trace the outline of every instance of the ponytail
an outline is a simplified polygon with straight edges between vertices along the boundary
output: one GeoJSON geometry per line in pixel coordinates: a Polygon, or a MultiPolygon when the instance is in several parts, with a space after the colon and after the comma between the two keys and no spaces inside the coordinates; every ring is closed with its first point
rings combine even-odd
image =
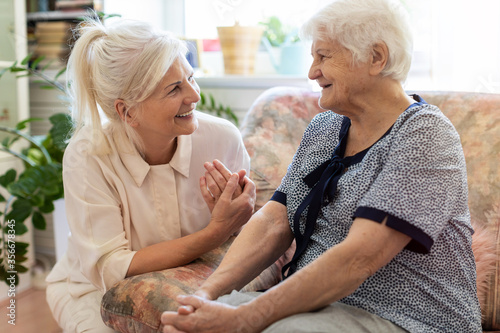
{"type": "Polygon", "coordinates": [[[119,20],[108,26],[97,20],[89,18],[78,25],[79,36],[72,50],[67,67],[68,94],[71,98],[75,134],[84,127],[90,127],[93,152],[97,154],[106,154],[111,151],[103,130],[103,123],[107,122],[106,127],[123,139],[127,140],[143,154],[142,142],[136,132],[127,122],[122,120],[116,111],[114,104],[117,99],[122,99],[128,110],[132,108],[140,108],[140,104],[152,94],[176,58],[184,56],[187,50],[185,44],[167,32],[157,31],[147,23],[130,20],[119,20]]]}

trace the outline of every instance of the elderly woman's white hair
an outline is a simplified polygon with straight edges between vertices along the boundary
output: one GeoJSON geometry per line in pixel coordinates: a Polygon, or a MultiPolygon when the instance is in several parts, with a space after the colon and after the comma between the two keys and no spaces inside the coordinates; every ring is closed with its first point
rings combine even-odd
{"type": "MultiPolygon", "coordinates": [[[[186,54],[187,49],[184,43],[167,32],[157,30],[147,23],[131,20],[119,20],[109,25],[105,26],[99,21],[89,18],[80,24],[78,28],[79,37],[74,46],[68,61],[67,71],[68,93],[72,99],[72,112],[76,133],[84,126],[88,126],[92,128],[91,142],[94,152],[98,154],[105,154],[109,152],[109,148],[102,130],[102,124],[104,120],[109,121],[108,126],[117,134],[126,134],[131,143],[141,152],[143,147],[139,137],[126,121],[123,121],[116,111],[114,103],[116,99],[122,99],[128,110],[135,107],[142,112],[140,104],[152,94],[170,67],[177,58],[186,54]],[[100,107],[106,119],[102,119],[98,109],[100,107]]],[[[128,139],[123,135],[121,139],[128,139]]]]}
{"type": "Polygon", "coordinates": [[[363,62],[367,60],[372,47],[375,43],[383,41],[387,45],[389,52],[389,59],[381,74],[392,78],[401,82],[405,82],[411,63],[413,44],[412,34],[408,22],[408,14],[402,7],[399,1],[385,0],[337,0],[323,8],[302,26],[301,33],[302,38],[325,40],[335,40],[352,53],[354,63],[363,62]]]}

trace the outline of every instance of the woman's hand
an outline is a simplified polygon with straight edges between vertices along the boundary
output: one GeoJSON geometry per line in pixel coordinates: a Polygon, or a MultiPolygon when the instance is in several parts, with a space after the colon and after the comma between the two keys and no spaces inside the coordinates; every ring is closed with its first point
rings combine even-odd
{"type": "Polygon", "coordinates": [[[245,319],[242,312],[239,308],[208,300],[198,296],[178,296],[177,301],[182,305],[178,312],[164,312],[161,317],[162,324],[164,324],[163,333],[196,332],[216,333],[225,332],[257,332],[257,329],[252,330],[252,328],[245,319]],[[183,314],[180,309],[184,307],[188,307],[194,311],[183,314]]]}
{"type": "MultiPolygon", "coordinates": [[[[211,213],[212,212],[226,186],[227,183],[232,174],[230,170],[226,168],[224,164],[218,160],[214,160],[213,163],[207,162],[204,165],[206,172],[204,176],[200,178],[200,187],[202,195],[211,213]]],[[[246,170],[241,170],[238,172],[239,180],[239,187],[237,187],[233,195],[233,199],[239,196],[243,191],[244,181],[246,174],[246,170]]]]}
{"type": "Polygon", "coordinates": [[[241,227],[249,220],[253,213],[256,195],[254,183],[248,177],[244,177],[243,182],[243,190],[241,194],[235,198],[234,194],[240,186],[239,175],[235,173],[230,176],[223,191],[213,209],[212,216],[208,226],[217,237],[222,237],[225,242],[230,236],[235,234],[240,231],[241,227]]]}

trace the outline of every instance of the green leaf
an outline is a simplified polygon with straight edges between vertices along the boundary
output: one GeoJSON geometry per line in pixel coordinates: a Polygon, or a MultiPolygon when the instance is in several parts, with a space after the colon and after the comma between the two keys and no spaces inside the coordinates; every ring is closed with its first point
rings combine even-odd
{"type": "Polygon", "coordinates": [[[18,72],[27,71],[27,69],[22,67],[11,67],[10,70],[11,73],[18,72]]]}
{"type": "Polygon", "coordinates": [[[64,151],[67,145],[67,141],[73,128],[73,123],[70,115],[62,113],[57,113],[59,114],[52,115],[49,119],[52,124],[52,127],[49,132],[54,144],[59,150],[64,151]]]}
{"type": "Polygon", "coordinates": [[[17,130],[21,130],[26,128],[26,124],[35,121],[41,121],[45,119],[39,118],[28,118],[28,119],[21,121],[18,124],[17,122],[16,128],[17,130]]]}
{"type": "Polygon", "coordinates": [[[29,201],[33,204],[41,206],[45,205],[43,198],[36,197],[50,195],[54,201],[55,200],[63,196],[62,175],[62,165],[57,162],[51,162],[53,163],[42,165],[36,165],[25,170],[19,177],[17,181],[9,185],[7,189],[11,194],[21,198],[26,198],[23,200],[29,201]]]}
{"type": "Polygon", "coordinates": [[[48,90],[56,89],[55,88],[55,87],[51,85],[42,85],[38,87],[41,89],[48,90]]]}
{"type": "Polygon", "coordinates": [[[45,195],[42,193],[38,193],[33,195],[30,197],[30,203],[35,207],[39,207],[43,205],[45,201],[45,195]]]}
{"type": "Polygon", "coordinates": [[[35,228],[42,230],[45,230],[46,228],[46,221],[43,215],[39,212],[35,211],[33,214],[32,219],[33,224],[35,228]]]}
{"type": "Polygon", "coordinates": [[[215,99],[214,98],[212,94],[209,95],[211,105],[211,109],[215,109],[216,107],[215,99]]]}
{"type": "Polygon", "coordinates": [[[123,15],[119,14],[107,14],[103,16],[102,15],[102,20],[105,20],[109,18],[116,17],[120,17],[123,15]]]}
{"type": "Polygon", "coordinates": [[[27,157],[38,165],[43,164],[41,163],[46,163],[46,160],[44,154],[37,148],[29,148],[26,155],[27,157]]]}
{"type": "Polygon", "coordinates": [[[29,54],[21,61],[21,65],[25,65],[28,64],[28,63],[32,56],[31,52],[30,54],[29,54]]]}
{"type": "Polygon", "coordinates": [[[0,267],[0,280],[4,281],[7,285],[8,286],[10,286],[12,280],[6,280],[12,276],[14,277],[14,285],[16,285],[17,286],[19,282],[19,278],[18,274],[7,273],[5,270],[3,265],[1,266],[0,267]]]}
{"type": "Polygon", "coordinates": [[[45,200],[44,205],[43,205],[38,208],[41,213],[50,213],[54,211],[54,207],[55,208],[52,200],[45,200]]]}
{"type": "MultiPolygon", "coordinates": [[[[16,222],[12,230],[14,230],[15,235],[17,236],[25,234],[28,230],[28,229],[24,223],[16,221],[16,222]]],[[[7,227],[4,227],[4,233],[8,233],[8,230],[11,230],[7,227]]],[[[16,250],[17,252],[17,249],[16,250]]]]}
{"type": "Polygon", "coordinates": [[[16,78],[31,77],[32,75],[32,74],[28,72],[29,73],[18,75],[16,75],[16,78]]]}
{"type": "MultiPolygon", "coordinates": [[[[32,205],[29,200],[22,198],[17,198],[12,205],[11,211],[7,214],[6,219],[9,220],[14,220],[16,223],[16,227],[23,225],[23,222],[31,215],[32,211],[32,205]]],[[[24,226],[24,228],[28,229],[24,226]]]]}
{"type": "Polygon", "coordinates": [[[66,72],[66,67],[64,67],[58,71],[54,78],[54,81],[56,81],[62,74],[66,72]]]}
{"type": "Polygon", "coordinates": [[[10,139],[9,137],[5,137],[2,141],[2,143],[1,143],[3,147],[8,148],[10,147],[10,139]]]}
{"type": "MultiPolygon", "coordinates": [[[[5,202],[6,200],[4,196],[0,194],[0,202],[5,202]]],[[[1,217],[1,213],[0,211],[0,215],[1,217]]]]}
{"type": "Polygon", "coordinates": [[[21,250],[26,250],[29,246],[31,244],[27,243],[18,241],[16,241],[16,250],[23,251],[21,250]]]}
{"type": "Polygon", "coordinates": [[[202,105],[205,105],[206,101],[206,98],[204,93],[200,91],[200,102],[198,102],[202,105]]]}
{"type": "Polygon", "coordinates": [[[9,169],[4,175],[0,176],[0,185],[1,185],[6,188],[6,187],[14,181],[15,181],[16,177],[17,177],[17,173],[15,169],[9,169]]]}
{"type": "Polygon", "coordinates": [[[15,268],[18,274],[19,273],[24,273],[28,271],[28,270],[29,269],[24,266],[17,264],[16,263],[15,268]]]}
{"type": "Polygon", "coordinates": [[[32,62],[30,67],[33,69],[36,69],[38,65],[41,61],[45,59],[45,55],[41,55],[43,56],[38,57],[32,62]]]}

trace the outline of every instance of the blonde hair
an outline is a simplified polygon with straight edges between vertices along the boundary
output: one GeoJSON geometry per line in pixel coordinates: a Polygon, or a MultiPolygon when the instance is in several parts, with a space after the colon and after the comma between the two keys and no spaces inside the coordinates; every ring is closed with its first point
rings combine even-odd
{"type": "Polygon", "coordinates": [[[337,0],[323,8],[304,24],[301,29],[301,34],[303,38],[337,41],[352,53],[354,64],[367,61],[373,46],[379,42],[383,42],[387,45],[389,52],[389,59],[381,74],[390,77],[401,82],[405,81],[410,68],[413,48],[413,39],[409,23],[408,14],[402,7],[399,1],[385,0],[337,0]]]}
{"type": "Polygon", "coordinates": [[[75,134],[84,126],[92,128],[91,143],[95,154],[106,154],[111,151],[103,130],[102,122],[107,120],[111,132],[122,135],[121,139],[128,139],[141,153],[143,150],[142,141],[133,128],[117,114],[114,104],[116,99],[122,99],[128,110],[135,108],[141,109],[139,105],[151,95],[175,60],[186,54],[187,49],[184,43],[167,32],[156,30],[148,23],[131,20],[119,20],[107,26],[95,19],[89,18],[78,25],[78,38],[75,43],[68,61],[67,70],[68,94],[71,98],[75,134]],[[98,112],[100,106],[102,113],[98,112]]]}

